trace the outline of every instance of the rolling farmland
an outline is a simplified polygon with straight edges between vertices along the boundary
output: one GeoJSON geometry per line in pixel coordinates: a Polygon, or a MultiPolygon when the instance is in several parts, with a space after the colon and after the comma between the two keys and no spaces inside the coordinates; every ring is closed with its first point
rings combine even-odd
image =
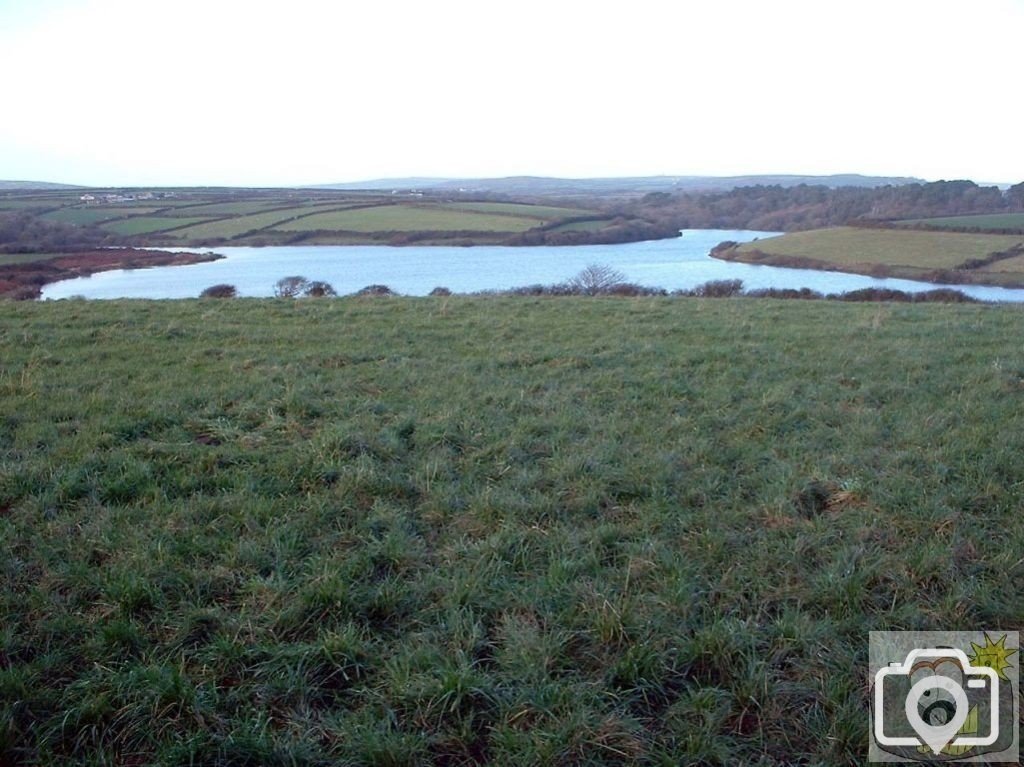
{"type": "Polygon", "coordinates": [[[616,219],[600,211],[561,205],[535,204],[525,201],[484,200],[445,195],[434,198],[420,194],[393,195],[374,192],[323,190],[197,190],[166,192],[52,192],[10,193],[0,198],[0,214],[38,216],[41,220],[123,238],[110,244],[141,246],[240,245],[393,243],[412,242],[474,244],[528,244],[568,242],[623,241],[675,235],[671,228],[657,227],[641,219],[616,219]],[[529,235],[530,242],[515,243],[512,238],[529,235]],[[582,225],[573,222],[581,218],[589,219],[582,225]]]}
{"type": "Polygon", "coordinates": [[[279,225],[278,229],[285,231],[301,231],[334,230],[360,232],[391,231],[463,231],[520,232],[535,227],[538,223],[537,219],[518,216],[478,212],[445,206],[395,205],[381,206],[323,213],[298,219],[279,225]]]}

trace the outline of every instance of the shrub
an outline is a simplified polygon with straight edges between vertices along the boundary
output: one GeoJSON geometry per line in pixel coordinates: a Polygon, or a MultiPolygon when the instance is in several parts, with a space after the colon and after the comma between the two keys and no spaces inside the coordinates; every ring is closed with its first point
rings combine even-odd
{"type": "Polygon", "coordinates": [[[823,299],[825,296],[821,293],[805,287],[800,289],[786,288],[764,288],[747,291],[744,295],[749,297],[760,298],[794,299],[813,300],[823,299]]]}
{"type": "Polygon", "coordinates": [[[633,283],[622,282],[613,285],[606,289],[605,294],[610,295],[627,297],[648,296],[662,296],[667,295],[666,289],[645,286],[633,283]]]}
{"type": "Polygon", "coordinates": [[[200,298],[233,298],[237,297],[237,290],[235,286],[228,284],[218,284],[205,288],[200,294],[200,298]]]}
{"type": "Polygon", "coordinates": [[[11,299],[21,301],[34,300],[40,298],[41,292],[37,287],[27,286],[22,286],[5,295],[11,299]]]}
{"type": "Polygon", "coordinates": [[[979,303],[979,300],[968,295],[959,290],[948,288],[938,288],[913,294],[913,302],[920,302],[962,303],[979,303]]]}
{"type": "Polygon", "coordinates": [[[329,283],[321,281],[310,281],[304,289],[303,295],[310,297],[332,297],[337,296],[337,292],[329,283]]]}
{"type": "Polygon", "coordinates": [[[579,295],[579,293],[573,286],[568,283],[561,283],[546,285],[537,283],[529,285],[512,288],[498,292],[499,295],[522,296],[566,296],[579,295]]]}
{"type": "Polygon", "coordinates": [[[429,294],[431,296],[448,296],[452,295],[452,292],[448,287],[438,286],[431,290],[429,294]]]}
{"type": "Polygon", "coordinates": [[[289,276],[276,281],[274,293],[275,297],[284,298],[293,298],[297,297],[307,290],[310,283],[305,277],[299,276],[289,276]]]}
{"type": "Polygon", "coordinates": [[[846,292],[829,297],[844,301],[884,302],[882,301],[898,302],[909,302],[913,300],[911,294],[897,289],[887,288],[869,287],[846,292]]]}
{"type": "Polygon", "coordinates": [[[724,280],[715,280],[709,281],[697,286],[692,290],[691,294],[696,296],[720,298],[737,296],[742,294],[743,288],[743,284],[742,280],[736,279],[728,279],[724,280]]]}
{"type": "Polygon", "coordinates": [[[365,287],[355,293],[358,296],[392,296],[397,294],[386,285],[374,284],[365,287]]]}

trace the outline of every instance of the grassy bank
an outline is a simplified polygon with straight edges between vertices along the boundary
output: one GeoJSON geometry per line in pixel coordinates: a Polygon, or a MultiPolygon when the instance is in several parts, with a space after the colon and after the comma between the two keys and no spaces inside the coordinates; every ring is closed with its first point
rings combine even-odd
{"type": "Polygon", "coordinates": [[[0,563],[3,569],[0,640],[0,762],[68,764],[782,764],[862,764],[867,749],[867,632],[872,629],[1019,628],[1024,610],[1021,509],[1024,492],[1024,314],[1015,307],[680,299],[364,299],[0,304],[0,563]]]}
{"type": "Polygon", "coordinates": [[[837,227],[782,235],[715,251],[717,257],[751,263],[827,270],[955,284],[971,284],[1022,287],[1024,283],[1024,272],[986,268],[991,264],[1005,260],[1012,265],[1012,258],[1024,249],[1024,237],[1017,235],[911,230],[896,228],[837,227]]]}

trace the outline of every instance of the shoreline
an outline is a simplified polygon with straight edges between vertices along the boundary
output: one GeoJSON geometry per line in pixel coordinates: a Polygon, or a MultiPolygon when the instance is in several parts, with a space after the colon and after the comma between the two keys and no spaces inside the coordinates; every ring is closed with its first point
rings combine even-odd
{"type": "MultiPolygon", "coordinates": [[[[177,266],[208,262],[224,259],[223,255],[215,253],[175,252],[157,249],[125,248],[104,248],[61,254],[41,254],[41,258],[0,265],[0,298],[11,298],[19,300],[30,300],[40,298],[43,286],[64,280],[90,276],[96,273],[121,269],[140,269],[163,266],[177,266]]],[[[24,254],[28,259],[34,254],[24,254]]],[[[10,254],[16,257],[23,254],[10,254]]]]}

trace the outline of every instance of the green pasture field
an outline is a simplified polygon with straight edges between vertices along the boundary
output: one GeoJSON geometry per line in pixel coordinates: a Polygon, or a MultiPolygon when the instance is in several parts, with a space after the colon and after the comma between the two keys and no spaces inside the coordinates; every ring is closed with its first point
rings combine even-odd
{"type": "Polygon", "coordinates": [[[517,203],[465,202],[445,204],[446,208],[482,213],[506,214],[546,220],[573,217],[579,217],[595,213],[591,210],[517,203]]]}
{"type": "Polygon", "coordinates": [[[162,199],[151,201],[155,204],[161,206],[161,208],[169,208],[173,209],[193,206],[208,203],[212,203],[218,201],[217,197],[210,198],[205,196],[188,194],[185,198],[162,199]]]}
{"type": "Polygon", "coordinates": [[[392,231],[483,231],[521,232],[539,225],[536,219],[491,213],[478,213],[438,206],[398,204],[329,212],[302,218],[276,226],[280,231],[300,231],[335,230],[361,232],[392,231]]]}
{"type": "Polygon", "coordinates": [[[16,198],[18,199],[8,199],[0,198],[0,211],[14,211],[35,208],[53,208],[66,203],[62,201],[55,202],[51,200],[34,198],[30,199],[16,198]]]}
{"type": "Polygon", "coordinates": [[[587,220],[567,223],[554,227],[551,231],[555,232],[578,231],[588,232],[593,231],[597,231],[608,227],[610,222],[605,218],[600,220],[587,220]]]}
{"type": "Polygon", "coordinates": [[[280,210],[222,219],[193,226],[173,233],[178,236],[189,239],[233,238],[253,230],[258,230],[288,222],[298,217],[307,215],[310,211],[304,208],[292,208],[280,210]]]}
{"type": "Polygon", "coordinates": [[[1010,258],[999,260],[981,267],[978,271],[989,272],[996,272],[1005,273],[1010,272],[1017,273],[1024,277],[1024,256],[1014,256],[1010,258]]]}
{"type": "MultiPolygon", "coordinates": [[[[200,222],[206,221],[208,219],[195,217],[191,218],[176,217],[140,216],[127,219],[115,221],[103,225],[103,228],[121,235],[136,235],[162,232],[177,227],[183,227],[200,222]]],[[[182,236],[182,232],[174,231],[167,234],[177,237],[182,236]]]]}
{"type": "Polygon", "coordinates": [[[734,299],[454,298],[0,302],[0,764],[511,765],[865,764],[868,732],[868,631],[872,630],[1020,628],[1024,607],[1024,463],[1024,310],[1015,306],[860,304],[734,299]]]}
{"type": "Polygon", "coordinates": [[[844,266],[875,264],[932,269],[951,269],[970,259],[982,258],[994,252],[1003,251],[1024,241],[1022,236],[1000,235],[845,227],[791,233],[777,237],[757,240],[740,246],[738,252],[742,254],[758,251],[772,255],[817,259],[844,266]]]}
{"type": "Polygon", "coordinates": [[[958,216],[908,220],[897,222],[898,224],[908,226],[923,225],[954,228],[1004,229],[1017,230],[1024,229],[1024,213],[1007,213],[1005,214],[989,214],[958,216]]]}
{"type": "Polygon", "coordinates": [[[310,204],[306,202],[297,202],[293,200],[277,199],[239,202],[200,203],[194,206],[183,208],[177,211],[185,215],[192,214],[215,216],[246,215],[260,212],[269,209],[291,206],[300,209],[310,204]]]}
{"type": "Polygon", "coordinates": [[[6,254],[0,253],[0,266],[7,265],[27,263],[56,258],[65,254],[57,253],[35,253],[13,254],[6,254]]]}
{"type": "Polygon", "coordinates": [[[91,206],[87,207],[68,207],[42,214],[42,219],[77,225],[87,225],[129,216],[150,214],[162,209],[158,207],[142,207],[118,208],[110,207],[91,206]]]}

